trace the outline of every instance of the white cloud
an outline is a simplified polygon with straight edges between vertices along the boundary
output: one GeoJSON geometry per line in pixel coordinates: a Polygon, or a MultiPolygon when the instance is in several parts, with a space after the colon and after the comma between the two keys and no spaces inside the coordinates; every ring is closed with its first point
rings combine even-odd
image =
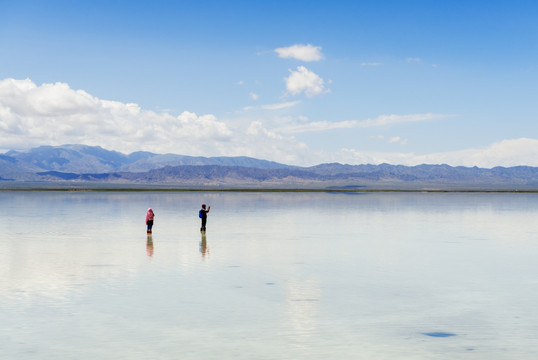
{"type": "MultiPolygon", "coordinates": [[[[242,121],[235,119],[223,121],[210,114],[198,115],[192,112],[185,111],[178,116],[146,110],[137,105],[99,99],[83,91],[71,89],[67,84],[63,83],[37,85],[29,79],[23,80],[6,79],[0,81],[0,149],[6,151],[10,149],[22,150],[41,145],[58,145],[72,143],[95,145],[125,153],[142,150],[160,153],[172,153],[190,155],[217,156],[247,156],[299,164],[307,153],[307,147],[292,137],[274,133],[249,119],[242,121]]],[[[281,103],[281,107],[292,106],[299,102],[281,103]]]]}
{"type": "Polygon", "coordinates": [[[304,92],[306,96],[311,97],[325,93],[328,90],[325,90],[324,80],[319,76],[313,72],[309,70],[303,66],[298,66],[296,71],[289,69],[290,73],[289,77],[285,79],[286,83],[286,87],[288,92],[293,95],[297,95],[304,92]]]}
{"type": "Polygon", "coordinates": [[[261,109],[264,110],[280,110],[293,107],[301,103],[300,99],[295,101],[281,102],[282,103],[267,104],[256,106],[246,106],[237,111],[238,113],[243,112],[253,111],[261,109]]]}
{"type": "Polygon", "coordinates": [[[393,136],[388,139],[388,143],[393,144],[406,145],[408,144],[408,140],[406,139],[402,139],[401,137],[397,136],[393,136]]]}
{"type": "Polygon", "coordinates": [[[272,104],[263,105],[262,108],[262,109],[271,110],[280,110],[285,108],[289,108],[294,106],[300,103],[302,101],[289,101],[291,102],[287,102],[272,104]]]}
{"type": "Polygon", "coordinates": [[[378,164],[385,163],[406,165],[411,166],[423,164],[447,164],[453,166],[458,166],[490,168],[497,166],[509,167],[522,165],[533,166],[538,166],[538,139],[520,138],[500,141],[483,148],[475,149],[468,149],[456,151],[418,155],[411,153],[364,152],[353,149],[342,149],[336,154],[331,155],[337,161],[352,164],[378,164]]]}
{"type": "Polygon", "coordinates": [[[461,150],[452,152],[436,153],[428,155],[420,156],[419,159],[425,161],[435,161],[438,163],[444,163],[465,166],[474,166],[485,167],[504,166],[508,167],[521,165],[538,166],[538,139],[520,138],[518,139],[509,139],[494,143],[485,148],[461,150]]]}
{"type": "Polygon", "coordinates": [[[322,48],[318,46],[313,46],[309,44],[305,45],[298,44],[298,45],[289,46],[289,47],[278,48],[274,50],[279,56],[281,58],[293,58],[298,60],[310,62],[311,61],[318,61],[324,58],[321,52],[322,48]]]}
{"type": "Polygon", "coordinates": [[[398,115],[390,114],[392,115],[381,115],[374,119],[370,119],[362,121],[358,121],[358,126],[363,128],[377,126],[383,126],[400,123],[418,122],[435,120],[454,117],[456,115],[441,114],[426,113],[422,114],[418,114],[398,115]]]}
{"type": "Polygon", "coordinates": [[[381,115],[374,119],[360,120],[350,120],[337,122],[325,121],[321,121],[299,124],[294,124],[279,128],[274,130],[284,133],[298,133],[316,131],[323,131],[336,129],[365,128],[380,126],[385,126],[393,124],[414,122],[429,121],[453,117],[454,115],[426,113],[424,114],[394,115],[381,115]]]}
{"type": "Polygon", "coordinates": [[[255,93],[252,93],[252,91],[249,95],[253,101],[254,99],[255,101],[259,99],[259,95],[255,93]]]}
{"type": "Polygon", "coordinates": [[[361,66],[380,66],[383,64],[380,62],[363,62],[362,61],[361,66]]]}
{"type": "Polygon", "coordinates": [[[189,142],[214,140],[229,141],[233,134],[227,125],[219,121],[212,115],[197,116],[193,113],[185,112],[176,117],[167,113],[158,113],[141,109],[138,105],[98,99],[81,90],[73,90],[66,83],[46,84],[38,86],[29,79],[24,80],[5,79],[0,82],[0,125],[1,148],[20,148],[22,144],[26,147],[46,144],[57,145],[67,143],[77,143],[101,146],[127,152],[143,149],[150,150],[169,151],[172,147],[180,148],[189,142]]]}
{"type": "MultiPolygon", "coordinates": [[[[343,149],[337,152],[325,153],[310,148],[293,137],[293,133],[335,129],[364,128],[409,122],[430,121],[452,117],[452,115],[436,114],[382,115],[373,119],[336,122],[308,122],[308,118],[300,116],[294,118],[277,116],[253,121],[250,117],[226,119],[219,119],[211,114],[198,115],[192,112],[185,111],[178,116],[145,110],[136,104],[104,100],[95,97],[82,90],[75,90],[63,83],[37,85],[30,80],[0,79],[0,150],[17,149],[21,150],[40,145],[59,145],[69,143],[96,145],[126,153],[141,150],[163,153],[210,156],[249,156],[298,165],[312,165],[324,162],[338,162],[354,164],[367,163],[386,163],[412,165],[425,163],[488,167],[525,165],[538,166],[538,140],[527,138],[504,140],[482,148],[419,155],[412,153],[365,152],[355,149],[343,149]],[[270,127],[279,124],[293,124],[277,128],[270,127]]],[[[264,106],[269,110],[276,110],[297,105],[299,100],[264,106]]],[[[405,144],[406,140],[396,137],[378,137],[385,141],[405,144]]]]}
{"type": "Polygon", "coordinates": [[[407,58],[406,61],[408,63],[418,63],[422,61],[420,58],[407,58]]]}

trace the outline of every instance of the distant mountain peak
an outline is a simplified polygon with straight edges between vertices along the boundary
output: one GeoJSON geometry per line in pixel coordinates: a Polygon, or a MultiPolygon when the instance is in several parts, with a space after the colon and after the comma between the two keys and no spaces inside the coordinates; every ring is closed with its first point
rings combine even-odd
{"type": "Polygon", "coordinates": [[[138,151],[127,155],[116,151],[104,149],[100,146],[94,146],[79,144],[65,144],[59,146],[43,145],[24,151],[17,151],[11,150],[3,155],[5,161],[10,161],[19,165],[21,173],[31,170],[41,172],[54,171],[72,173],[103,173],[119,171],[132,171],[136,172],[152,170],[167,166],[194,165],[217,165],[242,166],[260,168],[266,168],[287,167],[285,165],[274,162],[241,156],[237,157],[196,157],[172,154],[160,154],[144,151],[138,151]]]}
{"type": "Polygon", "coordinates": [[[105,149],[101,147],[76,144],[68,144],[60,146],[43,145],[26,151],[9,151],[0,155],[0,179],[3,183],[14,180],[25,181],[65,181],[150,184],[172,184],[191,187],[214,186],[277,187],[281,186],[354,189],[367,187],[380,188],[441,189],[445,188],[458,189],[507,189],[511,190],[526,189],[538,190],[538,168],[525,166],[507,168],[501,167],[486,169],[475,167],[424,164],[413,166],[383,164],[377,165],[368,164],[354,165],[336,163],[327,163],[309,167],[290,166],[270,161],[257,159],[245,156],[229,157],[209,157],[168,154],[157,154],[145,151],[138,151],[127,155],[119,152],[105,149]]]}

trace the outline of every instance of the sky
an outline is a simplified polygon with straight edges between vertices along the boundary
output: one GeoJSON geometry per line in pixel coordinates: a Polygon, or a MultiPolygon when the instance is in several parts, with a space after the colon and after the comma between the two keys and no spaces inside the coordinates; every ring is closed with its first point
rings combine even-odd
{"type": "Polygon", "coordinates": [[[0,151],[23,150],[43,145],[86,144],[127,153],[141,150],[195,156],[247,156],[294,165],[308,166],[322,163],[419,165],[423,163],[486,167],[527,165],[538,166],[538,3],[533,1],[335,1],[99,1],[46,1],[0,0],[0,151]]]}

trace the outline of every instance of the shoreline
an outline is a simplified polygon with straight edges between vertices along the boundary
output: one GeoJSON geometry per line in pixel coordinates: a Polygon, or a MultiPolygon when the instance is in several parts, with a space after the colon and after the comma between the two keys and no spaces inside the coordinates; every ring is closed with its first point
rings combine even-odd
{"type": "Polygon", "coordinates": [[[198,185],[185,183],[141,183],[127,182],[123,183],[64,181],[54,182],[45,181],[41,182],[31,181],[0,181],[0,192],[50,192],[54,191],[61,192],[213,192],[244,193],[248,192],[255,193],[365,193],[538,193],[538,184],[509,184],[454,182],[412,182],[374,181],[358,183],[332,182],[298,184],[300,183],[276,184],[278,183],[253,184],[241,183],[233,184],[227,183],[198,185]]]}
{"type": "Polygon", "coordinates": [[[15,187],[7,188],[0,188],[0,192],[232,192],[275,193],[347,193],[538,193],[538,189],[523,189],[519,190],[497,189],[395,189],[391,188],[369,189],[349,189],[337,188],[333,189],[315,188],[310,189],[306,188],[157,188],[153,187],[141,188],[134,187],[108,188],[75,187],[71,188],[67,187],[44,187],[40,188],[36,187],[19,188],[15,187]]]}

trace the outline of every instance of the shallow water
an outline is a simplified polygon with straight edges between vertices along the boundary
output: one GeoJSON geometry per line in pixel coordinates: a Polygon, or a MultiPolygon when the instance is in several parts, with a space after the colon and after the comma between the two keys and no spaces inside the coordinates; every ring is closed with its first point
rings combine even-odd
{"type": "Polygon", "coordinates": [[[0,359],[532,359],[538,358],[538,194],[308,193],[0,192],[2,210],[0,252],[0,359]],[[199,231],[198,209],[203,201],[211,206],[205,237],[199,231]],[[144,221],[146,208],[153,207],[156,215],[153,236],[146,236],[144,221]]]}

